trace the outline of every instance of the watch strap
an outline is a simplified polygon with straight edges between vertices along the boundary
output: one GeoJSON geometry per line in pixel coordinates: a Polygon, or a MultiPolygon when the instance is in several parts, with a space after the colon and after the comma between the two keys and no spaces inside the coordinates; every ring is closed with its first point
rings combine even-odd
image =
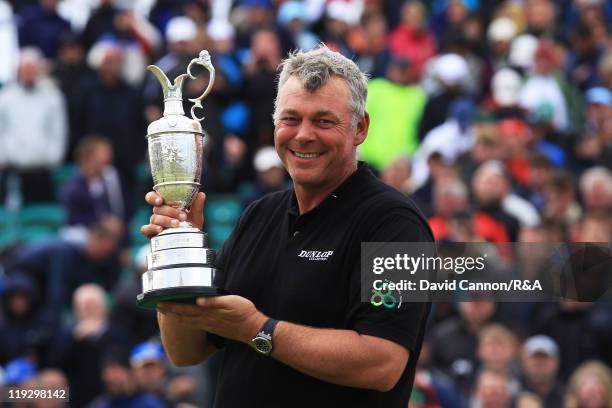
{"type": "Polygon", "coordinates": [[[264,324],[261,329],[259,333],[262,333],[272,338],[275,328],[278,323],[278,321],[272,318],[269,318],[264,324]]]}

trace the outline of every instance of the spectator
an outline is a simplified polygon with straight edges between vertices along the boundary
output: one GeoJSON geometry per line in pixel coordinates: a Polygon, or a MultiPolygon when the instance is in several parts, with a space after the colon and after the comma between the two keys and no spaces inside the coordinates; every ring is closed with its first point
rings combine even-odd
{"type": "Polygon", "coordinates": [[[78,173],[65,185],[61,195],[61,200],[67,211],[67,225],[79,225],[88,227],[99,222],[105,215],[113,215],[123,220],[126,214],[125,207],[126,203],[119,178],[115,169],[112,165],[113,157],[112,146],[107,139],[96,136],[86,136],[79,144],[76,149],[76,161],[79,167],[78,173]]]}
{"type": "Polygon", "coordinates": [[[537,395],[527,392],[521,392],[516,399],[515,408],[544,408],[543,402],[541,400],[537,395]]]}
{"type": "Polygon", "coordinates": [[[431,77],[428,85],[427,73],[423,79],[425,89],[427,93],[434,96],[427,101],[419,126],[419,140],[423,140],[427,133],[437,126],[442,124],[448,116],[450,106],[457,98],[465,94],[465,86],[468,80],[469,74],[469,69],[467,63],[463,57],[456,54],[445,54],[431,61],[431,77]]]}
{"type": "Polygon", "coordinates": [[[368,85],[368,96],[367,108],[372,120],[367,139],[359,148],[360,158],[368,162],[371,166],[380,171],[392,163],[399,155],[410,155],[414,153],[418,145],[417,132],[419,120],[425,104],[426,97],[422,89],[413,83],[413,68],[408,61],[401,59],[393,59],[390,63],[386,73],[386,78],[379,78],[371,80],[368,85]]]}
{"type": "Polygon", "coordinates": [[[527,22],[527,32],[538,37],[554,37],[557,32],[555,21],[557,13],[555,6],[551,0],[527,0],[525,6],[525,15],[527,22]]]}
{"type": "Polygon", "coordinates": [[[506,67],[508,63],[507,59],[509,54],[512,41],[514,39],[518,32],[516,25],[509,17],[498,17],[497,19],[493,20],[489,26],[487,33],[487,38],[490,44],[491,52],[492,64],[494,68],[498,69],[506,67]]]}
{"type": "Polygon", "coordinates": [[[583,173],[579,182],[580,193],[584,206],[585,212],[592,214],[609,215],[612,210],[612,173],[607,169],[603,167],[593,167],[583,173]]]}
{"type": "Polygon", "coordinates": [[[442,155],[438,152],[434,152],[429,155],[427,161],[429,176],[423,185],[418,185],[412,176],[410,180],[410,186],[412,193],[411,198],[418,203],[420,210],[427,216],[432,215],[432,210],[431,203],[433,203],[433,193],[436,186],[458,178],[458,172],[451,164],[445,161],[442,155]]]}
{"type": "Polygon", "coordinates": [[[546,217],[555,219],[564,223],[570,225],[578,221],[582,215],[582,210],[576,200],[576,191],[574,178],[572,174],[567,171],[561,170],[557,170],[553,172],[544,189],[545,205],[543,209],[543,213],[546,217]]]}
{"type": "Polygon", "coordinates": [[[492,319],[496,309],[496,304],[491,300],[481,299],[462,302],[458,303],[459,317],[449,318],[433,328],[431,333],[432,361],[433,366],[448,374],[455,381],[461,392],[465,395],[469,395],[469,388],[476,371],[477,332],[492,319]]]}
{"type": "Polygon", "coordinates": [[[477,355],[482,369],[497,372],[505,373],[508,377],[514,391],[518,391],[519,386],[514,377],[518,375],[518,367],[516,364],[516,358],[518,355],[518,340],[515,334],[503,325],[496,323],[490,323],[481,329],[478,334],[478,340],[477,355]]]}
{"type": "Polygon", "coordinates": [[[510,408],[512,405],[512,396],[510,386],[510,381],[507,374],[502,372],[497,372],[486,370],[478,375],[474,392],[471,399],[470,407],[487,408],[510,408]]]}
{"type": "Polygon", "coordinates": [[[306,7],[302,2],[296,1],[287,1],[281,5],[278,11],[278,22],[280,26],[285,28],[290,34],[292,41],[299,50],[308,51],[316,47],[319,41],[316,35],[309,30],[306,12],[306,7]]]}
{"type": "Polygon", "coordinates": [[[47,321],[57,322],[63,307],[68,303],[70,294],[78,286],[86,282],[101,281],[109,289],[116,281],[119,270],[117,255],[118,244],[123,234],[124,224],[119,220],[111,216],[107,216],[87,230],[87,234],[84,243],[71,242],[64,240],[52,240],[29,244],[19,248],[16,252],[12,267],[16,270],[22,270],[30,275],[40,287],[44,288],[43,299],[43,310],[46,315],[47,321]]]}
{"type": "Polygon", "coordinates": [[[58,52],[57,60],[53,66],[52,74],[57,80],[60,88],[66,100],[67,106],[69,126],[69,138],[66,159],[72,162],[75,158],[74,151],[79,140],[83,135],[77,133],[78,129],[78,120],[77,115],[79,111],[79,97],[78,93],[79,83],[94,74],[85,63],[85,55],[86,51],[79,39],[77,35],[71,33],[61,37],[58,52]]]}
{"type": "Polygon", "coordinates": [[[482,164],[476,171],[472,180],[472,190],[478,209],[478,217],[490,219],[492,228],[503,230],[507,233],[509,241],[515,241],[518,235],[519,221],[516,216],[520,212],[529,207],[531,214],[523,214],[531,219],[527,218],[523,221],[531,224],[538,221],[533,219],[537,214],[530,205],[517,196],[509,195],[509,181],[502,164],[498,162],[490,161],[482,164]]]}
{"type": "Polygon", "coordinates": [[[68,346],[62,356],[60,365],[67,375],[70,386],[70,401],[76,406],[83,406],[93,400],[104,388],[100,374],[102,366],[100,357],[117,348],[126,346],[126,338],[118,329],[110,325],[108,317],[107,295],[103,288],[96,284],[89,283],[80,286],[74,291],[73,302],[74,324],[71,331],[71,338],[68,346]]]}
{"type": "Polygon", "coordinates": [[[491,80],[491,90],[492,98],[483,103],[484,110],[489,111],[493,114],[496,119],[503,119],[523,116],[523,110],[518,105],[523,79],[516,71],[510,68],[503,68],[495,72],[491,80]]]}
{"type": "Polygon", "coordinates": [[[122,68],[122,77],[132,86],[140,86],[146,72],[146,66],[149,59],[157,51],[161,41],[161,37],[156,28],[147,20],[130,8],[121,9],[114,4],[116,0],[103,0],[88,22],[82,34],[83,43],[87,50],[93,49],[95,44],[104,41],[113,41],[115,45],[121,48],[124,59],[124,64],[122,68]]]}
{"type": "Polygon", "coordinates": [[[568,57],[569,63],[567,67],[568,77],[572,83],[578,86],[582,92],[592,87],[598,83],[597,70],[599,61],[605,49],[599,42],[595,32],[596,28],[584,20],[578,22],[573,28],[570,36],[572,44],[568,57]]]}
{"type": "Polygon", "coordinates": [[[104,42],[96,45],[89,53],[88,60],[96,72],[96,77],[84,80],[79,84],[78,123],[77,134],[81,135],[96,134],[106,137],[111,141],[115,157],[115,164],[121,179],[124,183],[126,190],[130,191],[134,186],[134,165],[144,158],[146,129],[144,125],[143,108],[141,99],[137,92],[122,79],[121,73],[124,54],[119,45],[114,43],[104,42]]]}
{"type": "Polygon", "coordinates": [[[164,392],[164,383],[166,372],[164,364],[165,358],[165,354],[163,348],[159,343],[151,342],[137,344],[132,350],[130,356],[130,365],[137,384],[140,390],[156,396],[161,399],[165,399],[164,392]]]}
{"type": "Polygon", "coordinates": [[[57,11],[59,0],[39,0],[39,5],[26,8],[20,12],[19,27],[19,43],[21,47],[35,47],[41,50],[46,58],[55,59],[62,36],[71,31],[69,22],[60,16],[57,11]]]}
{"type": "Polygon", "coordinates": [[[431,57],[435,55],[437,48],[436,40],[432,33],[428,31],[426,23],[426,10],[422,2],[418,1],[406,1],[401,10],[401,22],[390,34],[388,42],[391,53],[394,56],[403,58],[411,62],[414,76],[418,80],[420,77],[425,64],[431,57]]]}
{"type": "MultiPolygon", "coordinates": [[[[68,383],[66,376],[61,370],[49,368],[41,370],[36,377],[33,383],[33,390],[50,390],[46,392],[60,391],[65,390],[68,398],[69,394],[68,383]]],[[[66,405],[65,400],[59,399],[38,399],[32,403],[32,408],[61,408],[66,405]]]]}
{"type": "Polygon", "coordinates": [[[523,386],[525,390],[532,392],[541,398],[542,404],[544,408],[552,408],[562,406],[564,397],[563,392],[563,386],[559,381],[557,377],[560,363],[559,358],[559,350],[557,345],[553,339],[544,335],[537,335],[529,338],[524,342],[521,355],[521,362],[523,377],[523,386]]]}
{"type": "Polygon", "coordinates": [[[26,203],[45,201],[53,201],[54,194],[50,171],[63,161],[67,140],[67,121],[64,97],[56,86],[44,76],[45,61],[38,49],[27,47],[21,50],[19,60],[18,81],[3,88],[0,92],[0,167],[12,168],[20,179],[22,195],[26,203]]]}
{"type": "Polygon", "coordinates": [[[169,406],[163,401],[151,394],[140,391],[133,373],[130,368],[128,360],[124,352],[113,352],[107,354],[104,358],[101,372],[105,388],[105,392],[97,397],[88,407],[93,408],[165,408],[169,406]]]}
{"type": "Polygon", "coordinates": [[[559,348],[553,339],[547,336],[541,335],[529,337],[523,345],[523,349],[521,355],[521,364],[523,371],[523,386],[525,390],[532,392],[541,398],[543,407],[548,408],[559,407],[563,405],[563,386],[556,377],[559,371],[559,348]]]}
{"type": "Polygon", "coordinates": [[[607,366],[597,361],[589,361],[579,366],[573,374],[569,382],[568,389],[564,405],[568,408],[590,407],[595,408],[607,408],[612,406],[612,374],[607,366]]]}
{"type": "Polygon", "coordinates": [[[590,315],[593,304],[586,302],[580,302],[569,300],[563,300],[554,304],[540,304],[531,316],[532,333],[546,334],[554,340],[559,347],[560,362],[559,377],[561,381],[567,381],[574,369],[583,362],[595,356],[597,352],[596,347],[597,342],[593,330],[590,315]]]}
{"type": "Polygon", "coordinates": [[[286,187],[286,173],[282,163],[274,147],[268,146],[260,149],[255,155],[253,165],[256,172],[257,181],[253,190],[247,195],[243,201],[244,209],[249,204],[269,193],[281,190],[286,187]]]}
{"type": "Polygon", "coordinates": [[[451,221],[452,217],[463,211],[467,211],[469,207],[469,193],[467,188],[463,182],[459,180],[455,180],[439,184],[434,187],[434,216],[430,217],[428,221],[436,240],[452,240],[453,233],[451,221]]]}
{"type": "Polygon", "coordinates": [[[469,151],[464,153],[458,157],[455,163],[463,180],[471,180],[476,169],[483,163],[490,160],[502,160],[504,153],[504,147],[494,124],[487,122],[477,122],[473,124],[472,131],[474,140],[469,151]]]}
{"type": "Polygon", "coordinates": [[[351,5],[347,2],[339,1],[332,1],[327,4],[325,14],[323,35],[321,36],[323,41],[330,49],[341,53],[346,56],[351,54],[351,50],[348,41],[348,36],[352,27],[358,22],[361,14],[361,10],[355,9],[351,9],[351,5]]]}
{"type": "Polygon", "coordinates": [[[356,62],[361,70],[369,74],[371,78],[379,78],[385,76],[391,57],[387,43],[387,23],[382,14],[374,12],[369,14],[364,14],[361,28],[353,30],[350,43],[353,50],[357,53],[356,62]]]}
{"type": "Polygon", "coordinates": [[[528,73],[533,69],[534,65],[535,53],[538,47],[538,38],[530,34],[521,34],[514,39],[511,44],[508,59],[510,67],[516,69],[522,76],[528,73]]]}
{"type": "Polygon", "coordinates": [[[251,46],[250,59],[245,63],[246,81],[244,92],[244,99],[249,108],[250,114],[249,131],[247,138],[250,155],[260,147],[273,144],[273,124],[270,119],[273,113],[276,83],[276,70],[281,61],[281,52],[280,41],[276,33],[271,30],[259,30],[253,34],[251,46]]]}
{"type": "Polygon", "coordinates": [[[44,315],[41,311],[39,290],[31,279],[24,272],[13,271],[7,279],[6,285],[2,297],[2,318],[0,322],[0,363],[4,364],[20,356],[30,356],[42,365],[51,364],[55,362],[51,354],[52,349],[61,350],[61,335],[49,322],[44,320],[44,315]]]}
{"type": "Polygon", "coordinates": [[[472,120],[475,110],[475,105],[470,99],[464,98],[456,98],[449,108],[449,115],[445,122],[434,128],[426,134],[419,148],[416,152],[414,157],[412,171],[412,181],[413,185],[420,186],[429,178],[429,169],[427,162],[432,153],[436,153],[440,154],[446,163],[453,164],[458,157],[470,149],[473,143],[472,120]]]}
{"type": "MultiPolygon", "coordinates": [[[[534,113],[539,109],[546,107],[552,112],[551,121],[556,131],[563,132],[567,130],[571,124],[568,109],[568,102],[563,92],[561,80],[565,83],[561,76],[555,76],[561,66],[562,58],[561,51],[557,45],[548,40],[540,40],[534,56],[534,72],[526,81],[521,92],[520,105],[530,113],[534,113]]],[[[540,2],[547,3],[547,0],[531,0],[534,2],[540,2]]]]}

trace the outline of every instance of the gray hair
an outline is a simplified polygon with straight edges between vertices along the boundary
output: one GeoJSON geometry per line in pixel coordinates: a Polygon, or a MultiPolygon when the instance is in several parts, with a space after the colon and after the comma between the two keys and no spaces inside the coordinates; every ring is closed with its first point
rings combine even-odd
{"type": "Polygon", "coordinates": [[[274,123],[278,123],[278,106],[280,89],[290,77],[295,76],[306,90],[313,92],[323,86],[333,75],[343,78],[347,83],[351,96],[349,107],[352,115],[351,126],[356,127],[359,120],[363,118],[366,112],[367,90],[367,75],[362,73],[354,62],[337,52],[332,51],[323,44],[312,51],[305,52],[299,51],[293,52],[280,64],[281,70],[279,78],[278,89],[273,117],[274,123]]]}
{"type": "Polygon", "coordinates": [[[602,166],[597,166],[589,169],[584,172],[581,177],[579,183],[580,189],[583,194],[589,193],[587,192],[592,189],[595,184],[599,182],[603,183],[604,187],[609,194],[612,190],[612,173],[606,168],[602,166]]]}

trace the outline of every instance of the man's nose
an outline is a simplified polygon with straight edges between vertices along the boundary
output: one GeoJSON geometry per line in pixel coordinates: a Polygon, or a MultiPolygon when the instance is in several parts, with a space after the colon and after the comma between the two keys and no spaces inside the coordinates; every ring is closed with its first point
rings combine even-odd
{"type": "Polygon", "coordinates": [[[316,130],[312,123],[308,120],[302,120],[296,135],[294,139],[297,141],[304,143],[316,140],[316,130]]]}

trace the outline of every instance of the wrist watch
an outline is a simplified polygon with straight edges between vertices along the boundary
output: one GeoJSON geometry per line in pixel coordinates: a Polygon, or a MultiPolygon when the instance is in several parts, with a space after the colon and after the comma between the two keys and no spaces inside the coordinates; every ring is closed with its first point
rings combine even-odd
{"type": "Polygon", "coordinates": [[[274,330],[278,322],[276,319],[269,318],[265,323],[257,335],[251,340],[251,344],[254,349],[258,352],[264,355],[268,355],[272,352],[273,348],[273,342],[272,338],[274,330]]]}

